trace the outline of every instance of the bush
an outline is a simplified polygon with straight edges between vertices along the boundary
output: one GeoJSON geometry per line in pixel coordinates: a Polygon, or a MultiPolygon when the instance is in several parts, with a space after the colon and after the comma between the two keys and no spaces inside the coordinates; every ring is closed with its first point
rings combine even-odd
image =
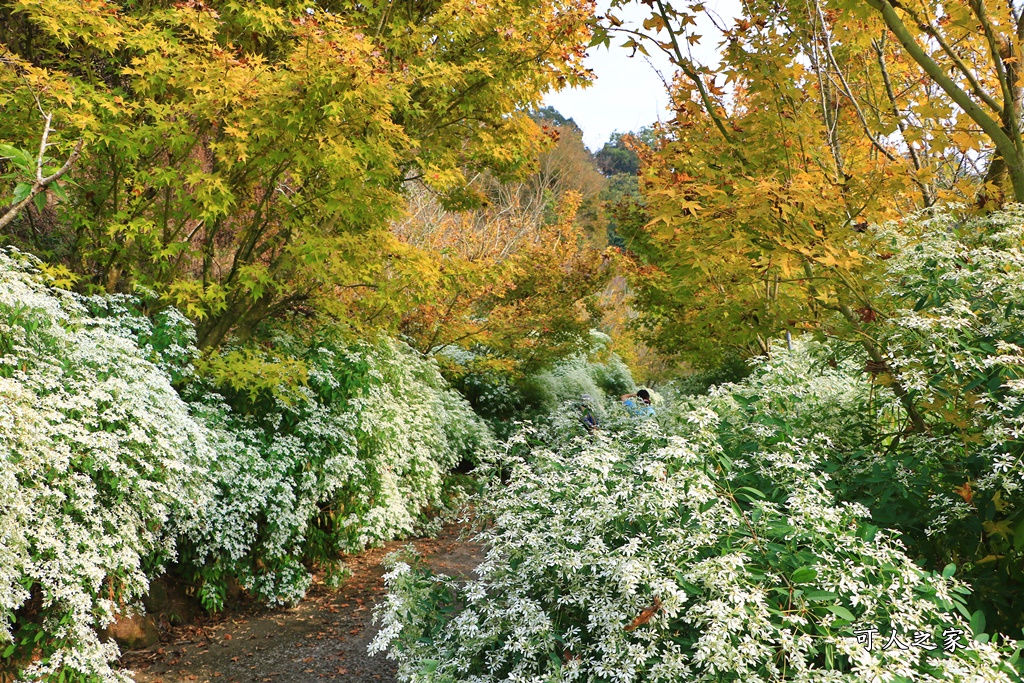
{"type": "Polygon", "coordinates": [[[592,329],[588,351],[565,358],[549,367],[524,377],[514,377],[503,367],[479,362],[484,356],[456,347],[446,347],[440,356],[454,385],[469,401],[478,415],[485,419],[500,439],[508,439],[516,430],[516,421],[547,422],[559,415],[567,402],[577,409],[583,396],[590,396],[590,404],[599,418],[607,417],[608,397],[616,399],[633,388],[634,384],[630,370],[620,358],[610,350],[611,338],[592,329]]]}
{"type": "Polygon", "coordinates": [[[117,317],[95,318],[88,311],[96,303],[45,286],[34,258],[13,251],[0,253],[0,539],[0,661],[5,666],[24,667],[25,678],[112,680],[120,677],[108,665],[119,654],[114,642],[101,643],[94,631],[136,607],[149,582],[175,554],[175,538],[198,522],[188,511],[202,507],[206,494],[202,465],[215,457],[204,427],[195,421],[163,372],[133,340],[132,322],[117,317]]]}
{"type": "Polygon", "coordinates": [[[629,369],[618,356],[609,350],[610,338],[602,333],[591,331],[591,345],[587,353],[578,354],[562,360],[551,368],[526,378],[521,385],[528,404],[532,409],[526,416],[543,422],[559,412],[566,403],[578,405],[583,395],[591,397],[593,407],[600,417],[605,418],[608,398],[617,399],[635,386],[629,369]]]}
{"type": "Polygon", "coordinates": [[[381,614],[383,628],[372,646],[398,660],[402,681],[612,680],[623,681],[842,680],[1017,681],[1007,660],[987,639],[983,614],[966,609],[967,586],[952,578],[953,566],[940,573],[923,570],[908,556],[897,535],[871,524],[868,508],[836,499],[826,473],[835,441],[843,444],[842,416],[859,408],[870,387],[851,373],[855,357],[808,373],[807,367],[823,348],[802,344],[794,354],[777,353],[742,385],[724,386],[673,414],[661,410],[668,435],[652,421],[625,421],[600,435],[527,448],[529,434],[522,435],[494,465],[508,473],[505,486],[496,477],[477,504],[488,554],[477,580],[464,585],[429,574],[408,557],[392,557],[388,581],[391,593],[381,614]],[[894,631],[909,645],[916,636],[939,646],[935,649],[880,647],[894,631]],[[879,631],[873,652],[858,644],[856,631],[872,627],[879,631]],[[965,632],[954,653],[943,650],[944,635],[965,632]]]}
{"type": "Polygon", "coordinates": [[[750,365],[741,358],[732,357],[727,359],[713,369],[696,370],[672,383],[676,394],[696,396],[707,394],[711,388],[720,384],[741,382],[751,371],[750,365]]]}
{"type": "Polygon", "coordinates": [[[238,577],[242,585],[270,603],[293,603],[303,596],[311,578],[305,565],[337,562],[338,556],[427,529],[434,515],[455,503],[445,491],[445,476],[462,461],[490,448],[493,440],[486,426],[473,414],[467,403],[442,380],[436,366],[402,343],[389,340],[352,346],[326,339],[308,346],[284,337],[275,343],[277,350],[306,364],[309,382],[292,396],[227,392],[234,410],[214,392],[194,390],[203,418],[215,432],[218,456],[210,467],[218,491],[205,515],[211,522],[201,533],[188,538],[182,569],[204,585],[201,594],[207,608],[220,608],[229,575],[238,577]]]}
{"type": "Polygon", "coordinates": [[[292,382],[279,391],[223,389],[223,395],[194,373],[193,327],[172,308],[145,317],[146,299],[123,296],[85,298],[48,287],[38,260],[14,251],[0,253],[0,540],[0,666],[33,680],[128,680],[109,666],[119,653],[115,642],[101,642],[96,633],[118,615],[137,610],[151,580],[171,567],[194,582],[206,608],[223,606],[227,578],[233,576],[267,603],[294,602],[305,594],[312,564],[336,562],[340,554],[427,529],[435,515],[456,502],[444,478],[459,462],[493,446],[489,430],[440,376],[436,365],[397,341],[351,346],[327,339],[311,346],[290,338],[276,341],[287,371],[276,375],[271,357],[263,365],[255,352],[239,350],[232,362],[256,362],[251,370],[260,387],[304,375],[308,382],[292,382]],[[173,389],[172,379],[185,386],[188,403],[173,389]]]}
{"type": "Polygon", "coordinates": [[[863,466],[855,461],[840,475],[849,485],[848,497],[889,501],[877,511],[880,519],[903,532],[912,550],[931,566],[950,561],[961,564],[974,589],[971,606],[985,610],[991,627],[1017,635],[1024,624],[1024,450],[1020,437],[1024,421],[1024,271],[1024,207],[1014,206],[981,218],[964,219],[949,213],[924,213],[901,224],[882,226],[874,237],[895,255],[887,261],[880,318],[871,331],[887,351],[887,364],[896,370],[929,427],[926,433],[902,434],[863,466]]]}

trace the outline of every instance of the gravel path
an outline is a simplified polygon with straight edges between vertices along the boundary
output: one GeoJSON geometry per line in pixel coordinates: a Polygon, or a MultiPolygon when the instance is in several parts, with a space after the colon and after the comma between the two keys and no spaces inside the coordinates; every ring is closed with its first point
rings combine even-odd
{"type": "MultiPolygon", "coordinates": [[[[224,613],[164,632],[160,644],[148,650],[126,653],[122,658],[123,667],[134,671],[138,683],[320,683],[325,680],[338,680],[347,683],[386,683],[394,681],[395,667],[383,654],[370,658],[365,652],[377,629],[371,622],[372,606],[384,597],[382,557],[409,542],[397,542],[345,559],[352,574],[339,589],[327,588],[317,576],[305,600],[295,607],[270,610],[251,609],[224,613]]],[[[468,578],[482,559],[482,549],[459,539],[461,527],[447,527],[437,538],[412,541],[435,572],[468,578]]]]}

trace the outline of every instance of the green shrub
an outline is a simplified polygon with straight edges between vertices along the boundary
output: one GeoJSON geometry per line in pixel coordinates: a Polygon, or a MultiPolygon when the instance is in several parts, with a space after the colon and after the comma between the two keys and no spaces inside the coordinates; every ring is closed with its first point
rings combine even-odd
{"type": "Polygon", "coordinates": [[[752,446],[742,457],[730,457],[718,441],[723,420],[709,405],[680,415],[680,436],[665,436],[653,421],[626,423],[621,431],[564,441],[558,448],[535,447],[494,463],[509,473],[507,486],[495,479],[477,503],[488,557],[478,569],[480,579],[464,583],[431,574],[402,556],[393,557],[387,579],[390,591],[373,651],[388,649],[403,681],[538,681],[561,680],[674,681],[794,680],[1015,681],[1006,659],[987,640],[980,617],[968,624],[959,614],[967,588],[947,574],[923,571],[907,556],[896,537],[871,525],[864,506],[836,501],[820,468],[829,449],[828,438],[777,437],[752,446]],[[893,630],[909,643],[916,633],[938,646],[935,651],[879,647],[893,630]],[[881,634],[872,651],[857,642],[856,630],[873,627],[881,634]],[[966,633],[953,654],[943,651],[943,637],[952,628],[966,633]]]}
{"type": "Polygon", "coordinates": [[[446,475],[464,459],[474,459],[494,442],[488,429],[441,377],[435,364],[399,342],[384,339],[376,345],[347,345],[327,339],[309,345],[283,337],[274,345],[281,354],[302,360],[308,371],[308,385],[299,388],[291,402],[265,392],[257,395],[227,390],[228,402],[198,386],[193,389],[197,410],[216,435],[217,459],[210,465],[217,492],[204,516],[210,521],[202,533],[186,539],[182,569],[203,583],[204,604],[218,609],[229,575],[270,603],[298,601],[309,585],[308,564],[337,562],[340,555],[427,529],[434,515],[456,503],[443,495],[446,475]]]}
{"type": "Polygon", "coordinates": [[[489,423],[497,437],[505,440],[515,433],[517,421],[548,422],[560,414],[564,404],[571,403],[576,408],[584,395],[589,396],[591,406],[601,419],[607,417],[609,398],[615,399],[631,390],[634,384],[630,370],[621,359],[610,350],[611,338],[592,329],[588,351],[565,358],[549,367],[520,378],[514,378],[500,368],[479,363],[480,354],[451,346],[443,350],[441,357],[451,368],[448,374],[454,378],[453,384],[469,401],[476,413],[489,423]]]}
{"type": "Polygon", "coordinates": [[[189,511],[202,507],[207,494],[202,466],[215,456],[203,424],[196,422],[149,351],[135,344],[132,322],[119,317],[95,318],[89,312],[95,302],[45,287],[32,257],[12,251],[0,253],[0,592],[0,668],[22,668],[27,679],[93,680],[118,678],[109,664],[119,654],[114,642],[100,643],[95,631],[137,606],[150,581],[175,554],[175,538],[199,523],[189,511]]]}

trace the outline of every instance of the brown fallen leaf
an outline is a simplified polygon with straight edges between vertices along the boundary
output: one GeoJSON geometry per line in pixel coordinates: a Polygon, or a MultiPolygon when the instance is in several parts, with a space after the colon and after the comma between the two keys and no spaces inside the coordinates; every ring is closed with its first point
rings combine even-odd
{"type": "Polygon", "coordinates": [[[645,609],[628,625],[623,629],[627,632],[630,632],[649,622],[661,607],[662,603],[659,597],[655,597],[653,605],[645,609]]]}

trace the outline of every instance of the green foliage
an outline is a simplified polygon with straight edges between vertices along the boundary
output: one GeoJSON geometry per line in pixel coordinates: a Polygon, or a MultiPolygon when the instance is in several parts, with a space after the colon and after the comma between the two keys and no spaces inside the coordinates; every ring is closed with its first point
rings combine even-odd
{"type": "Polygon", "coordinates": [[[636,176],[640,168],[640,160],[638,155],[631,147],[631,140],[650,142],[654,133],[649,129],[644,129],[636,133],[632,134],[613,133],[609,139],[595,155],[595,160],[599,169],[605,176],[612,177],[617,175],[636,176]]]}
{"type": "Polygon", "coordinates": [[[538,109],[531,113],[531,118],[542,125],[548,125],[568,128],[578,133],[582,132],[578,124],[571,118],[567,118],[553,107],[547,106],[538,109]]]}
{"type": "Polygon", "coordinates": [[[467,177],[486,169],[506,178],[534,162],[540,133],[525,112],[551,87],[586,81],[581,65],[590,7],[553,0],[479,4],[465,0],[449,0],[420,7],[329,2],[313,7],[292,3],[77,3],[60,0],[6,0],[0,4],[0,122],[10,166],[24,167],[39,136],[39,109],[53,113],[53,148],[63,152],[81,137],[85,146],[65,196],[44,211],[22,215],[7,238],[73,270],[84,290],[114,292],[148,286],[197,322],[197,345],[203,349],[221,344],[231,331],[246,339],[261,321],[289,313],[330,313],[356,330],[396,319],[378,312],[400,309],[423,275],[386,228],[402,209],[404,180],[417,176],[442,195],[463,196],[467,177]]]}
{"type": "MultiPolygon", "coordinates": [[[[57,171],[61,164],[53,165],[49,155],[44,154],[41,160],[42,164],[37,168],[39,158],[29,152],[6,143],[0,143],[0,170],[6,171],[0,174],[0,179],[8,183],[14,182],[12,197],[6,202],[0,201],[0,208],[23,201],[30,196],[33,184],[36,180],[37,170],[41,171],[44,177],[49,177],[57,171]]],[[[66,178],[51,183],[48,189],[60,200],[68,200],[64,186],[70,179],[66,178]]],[[[42,212],[46,206],[47,196],[45,192],[39,192],[32,201],[38,212],[42,212]]]]}
{"type": "MultiPolygon", "coordinates": [[[[303,596],[311,578],[307,568],[316,564],[332,567],[342,555],[431,527],[433,517],[459,501],[453,490],[445,489],[445,476],[464,460],[472,460],[491,447],[491,435],[460,396],[448,388],[434,364],[403,344],[384,340],[376,345],[349,345],[327,332],[308,343],[285,337],[274,339],[275,354],[247,351],[255,371],[281,367],[281,357],[304,367],[308,381],[276,390],[225,386],[223,399],[199,383],[188,389],[198,412],[213,431],[218,455],[209,468],[217,490],[203,516],[210,521],[201,534],[186,537],[179,568],[188,578],[202,582],[207,608],[219,609],[226,579],[237,576],[241,585],[269,603],[293,603],[303,596]]],[[[277,375],[263,374],[259,381],[272,382],[277,375]]]]}
{"type": "Polygon", "coordinates": [[[927,214],[881,228],[878,237],[892,245],[896,255],[887,262],[886,289],[876,334],[888,350],[887,360],[910,390],[929,427],[927,434],[910,434],[891,446],[891,455],[863,473],[861,497],[884,496],[895,501],[878,515],[906,533],[912,547],[933,567],[950,560],[963,568],[963,574],[975,587],[975,608],[984,608],[990,628],[1009,633],[1024,626],[1021,616],[1024,599],[1024,541],[1024,496],[1019,484],[1024,454],[1019,435],[1022,413],[1019,399],[1024,331],[1018,311],[1024,306],[1024,292],[1020,287],[1024,266],[1018,251],[1024,231],[1024,213],[1018,205],[983,218],[965,219],[945,213],[927,214]]]}
{"type": "Polygon", "coordinates": [[[203,467],[214,458],[204,425],[196,420],[170,384],[170,374],[188,354],[174,339],[185,329],[180,319],[166,313],[154,324],[131,314],[129,301],[84,299],[47,287],[36,259],[10,250],[0,253],[0,539],[0,669],[20,671],[27,680],[104,681],[122,680],[109,666],[118,654],[115,643],[99,641],[96,630],[138,607],[151,579],[174,557],[176,535],[195,529],[194,510],[201,507],[207,493],[203,467]]]}
{"type": "Polygon", "coordinates": [[[453,348],[445,349],[442,357],[455,387],[467,398],[476,413],[488,422],[499,438],[509,438],[517,429],[517,421],[528,420],[539,423],[545,422],[567,402],[578,408],[583,396],[589,396],[592,407],[600,418],[605,417],[607,399],[615,399],[634,388],[634,383],[629,369],[611,349],[611,340],[606,334],[591,330],[587,352],[572,355],[528,374],[517,376],[471,352],[453,348]]]}
{"type": "MultiPolygon", "coordinates": [[[[623,421],[587,439],[564,432],[562,438],[533,448],[523,433],[493,465],[503,473],[477,502],[487,555],[478,580],[462,583],[423,571],[405,557],[394,557],[387,577],[391,590],[373,649],[389,648],[403,681],[543,681],[554,677],[599,678],[612,671],[630,681],[871,680],[882,672],[914,681],[1017,680],[1007,654],[989,645],[982,619],[966,611],[965,586],[948,575],[920,569],[902,548],[897,536],[873,525],[865,506],[837,501],[821,468],[832,447],[827,434],[814,435],[813,422],[789,427],[786,419],[749,410],[756,399],[722,393],[674,413],[663,432],[652,422],[623,421]],[[855,630],[870,627],[909,639],[914,632],[924,633],[936,650],[867,649],[857,642],[855,630]],[[951,628],[978,635],[951,654],[942,649],[943,635],[951,628]]],[[[787,383],[786,374],[808,358],[800,356],[763,369],[744,392],[771,389],[771,400],[807,401],[810,416],[838,397],[840,373],[825,372],[819,381],[787,383]]]]}
{"type": "Polygon", "coordinates": [[[725,359],[720,365],[707,369],[693,370],[680,379],[673,381],[672,390],[682,396],[693,396],[707,394],[710,389],[720,384],[741,382],[751,371],[750,364],[741,358],[734,357],[725,359]]]}

